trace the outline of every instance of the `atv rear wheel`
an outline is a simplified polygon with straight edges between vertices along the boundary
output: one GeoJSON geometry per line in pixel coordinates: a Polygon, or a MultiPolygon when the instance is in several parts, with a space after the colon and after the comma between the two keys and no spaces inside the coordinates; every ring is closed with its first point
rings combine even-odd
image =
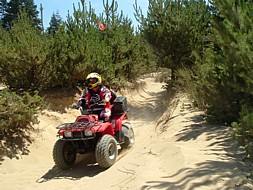
{"type": "Polygon", "coordinates": [[[110,135],[105,135],[101,137],[101,139],[97,142],[95,153],[96,159],[100,167],[104,168],[108,168],[112,166],[116,161],[118,154],[117,143],[114,137],[110,135]]]}
{"type": "Polygon", "coordinates": [[[70,141],[66,141],[59,139],[55,144],[53,150],[53,158],[56,165],[57,166],[62,169],[67,169],[71,168],[74,164],[76,160],[76,154],[77,154],[75,149],[73,145],[70,141]]]}
{"type": "Polygon", "coordinates": [[[124,143],[119,145],[122,147],[120,148],[124,149],[132,147],[135,141],[134,132],[132,127],[130,123],[124,123],[122,126],[122,130],[124,134],[124,143]]]}

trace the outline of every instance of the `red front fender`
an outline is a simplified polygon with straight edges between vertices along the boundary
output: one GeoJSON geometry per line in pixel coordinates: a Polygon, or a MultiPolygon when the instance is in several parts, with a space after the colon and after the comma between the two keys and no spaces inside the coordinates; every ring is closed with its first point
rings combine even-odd
{"type": "Polygon", "coordinates": [[[101,133],[103,135],[108,134],[114,136],[114,131],[111,123],[107,122],[105,123],[101,123],[95,126],[94,126],[93,130],[94,128],[94,132],[99,133],[101,133]]]}

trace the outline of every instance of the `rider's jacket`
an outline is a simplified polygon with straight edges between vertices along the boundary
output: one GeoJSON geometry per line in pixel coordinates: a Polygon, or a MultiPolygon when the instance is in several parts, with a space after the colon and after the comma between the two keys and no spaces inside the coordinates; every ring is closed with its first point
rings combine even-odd
{"type": "Polygon", "coordinates": [[[109,108],[110,110],[110,103],[111,95],[111,91],[107,88],[103,86],[99,86],[101,87],[97,90],[99,91],[93,91],[95,90],[89,89],[85,90],[82,96],[79,100],[79,102],[85,102],[83,101],[84,99],[86,103],[87,101],[88,102],[88,106],[90,109],[90,105],[91,105],[95,103],[101,102],[103,100],[106,104],[105,103],[105,108],[109,108]]]}

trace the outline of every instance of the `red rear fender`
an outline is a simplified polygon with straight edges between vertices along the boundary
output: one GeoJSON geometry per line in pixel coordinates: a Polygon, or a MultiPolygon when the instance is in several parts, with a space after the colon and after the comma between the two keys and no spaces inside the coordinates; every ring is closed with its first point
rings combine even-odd
{"type": "Polygon", "coordinates": [[[122,127],[122,122],[123,120],[127,120],[128,118],[129,117],[125,114],[121,114],[123,115],[116,115],[112,116],[112,122],[115,123],[114,130],[116,131],[120,131],[122,127]]]}

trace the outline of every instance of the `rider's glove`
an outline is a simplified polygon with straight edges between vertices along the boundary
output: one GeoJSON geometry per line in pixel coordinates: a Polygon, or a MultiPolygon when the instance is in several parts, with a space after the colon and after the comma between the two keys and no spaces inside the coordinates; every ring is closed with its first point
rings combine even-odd
{"type": "Polygon", "coordinates": [[[79,109],[81,107],[77,104],[73,104],[72,107],[74,109],[79,109]]]}

